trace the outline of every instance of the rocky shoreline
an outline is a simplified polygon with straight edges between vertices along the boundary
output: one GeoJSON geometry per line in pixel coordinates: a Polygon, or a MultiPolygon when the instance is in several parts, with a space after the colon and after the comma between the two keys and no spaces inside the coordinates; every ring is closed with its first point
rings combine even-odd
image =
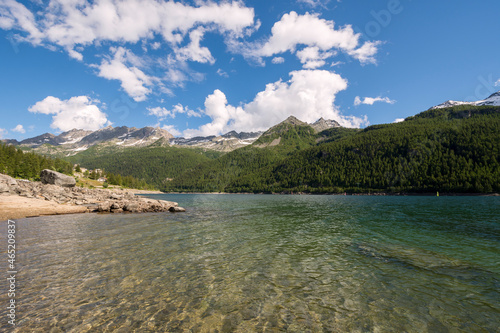
{"type": "Polygon", "coordinates": [[[41,174],[42,182],[33,182],[26,180],[16,179],[0,173],[0,221],[12,218],[70,213],[100,212],[119,213],[128,212],[132,213],[151,212],[182,212],[186,211],[175,202],[151,199],[135,195],[126,190],[91,189],[75,187],[74,178],[45,169],[41,174]],[[44,171],[51,176],[43,175],[44,171]],[[26,213],[22,214],[24,209],[26,213]]]}

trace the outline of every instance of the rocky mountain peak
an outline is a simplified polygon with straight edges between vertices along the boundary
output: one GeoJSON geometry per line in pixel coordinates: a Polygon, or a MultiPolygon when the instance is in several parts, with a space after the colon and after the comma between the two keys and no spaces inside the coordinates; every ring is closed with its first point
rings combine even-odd
{"type": "Polygon", "coordinates": [[[32,138],[26,139],[20,142],[21,145],[27,145],[36,147],[45,144],[53,144],[51,145],[57,144],[57,140],[55,140],[56,136],[50,133],[45,133],[43,134],[32,138]]]}
{"type": "Polygon", "coordinates": [[[495,93],[494,93],[487,98],[488,99],[490,99],[496,97],[500,97],[500,91],[499,91],[495,93]]]}
{"type": "Polygon", "coordinates": [[[457,101],[449,100],[445,102],[431,108],[429,109],[437,109],[450,107],[462,105],[483,106],[500,106],[500,91],[499,91],[495,93],[494,93],[487,98],[483,100],[473,101],[469,102],[465,101],[457,101]]]}
{"type": "Polygon", "coordinates": [[[294,126],[307,126],[308,124],[304,122],[303,122],[294,116],[290,116],[285,120],[281,123],[277,125],[284,124],[290,124],[294,126]]]}
{"type": "Polygon", "coordinates": [[[341,127],[341,126],[337,121],[333,120],[326,120],[323,118],[318,119],[315,123],[311,124],[311,126],[317,133],[325,130],[328,129],[336,127],[341,127]]]}

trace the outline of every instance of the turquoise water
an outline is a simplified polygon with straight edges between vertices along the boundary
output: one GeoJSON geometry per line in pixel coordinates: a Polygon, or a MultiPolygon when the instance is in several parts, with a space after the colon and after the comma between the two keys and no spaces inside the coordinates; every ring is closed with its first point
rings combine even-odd
{"type": "MultiPolygon", "coordinates": [[[[498,332],[500,320],[500,197],[388,197],[332,196],[212,195],[154,195],[155,198],[176,201],[189,211],[179,214],[82,214],[17,220],[18,263],[18,332],[383,332],[498,332]]],[[[3,257],[6,257],[6,222],[1,222],[3,257]]],[[[7,329],[5,306],[0,306],[0,328],[7,329]]],[[[0,304],[7,302],[6,294],[1,293],[0,304]]],[[[5,291],[7,285],[2,278],[0,288],[5,291]]],[[[4,258],[0,267],[2,272],[6,271],[4,258]]]]}

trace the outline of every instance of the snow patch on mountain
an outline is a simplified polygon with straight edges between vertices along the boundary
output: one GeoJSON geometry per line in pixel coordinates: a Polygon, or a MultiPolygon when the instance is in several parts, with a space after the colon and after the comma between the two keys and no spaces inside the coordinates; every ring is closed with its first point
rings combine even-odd
{"type": "Polygon", "coordinates": [[[500,91],[493,94],[487,98],[483,100],[467,102],[465,101],[455,101],[449,100],[443,103],[433,107],[430,109],[438,109],[452,107],[462,105],[484,106],[500,106],[500,91]]]}

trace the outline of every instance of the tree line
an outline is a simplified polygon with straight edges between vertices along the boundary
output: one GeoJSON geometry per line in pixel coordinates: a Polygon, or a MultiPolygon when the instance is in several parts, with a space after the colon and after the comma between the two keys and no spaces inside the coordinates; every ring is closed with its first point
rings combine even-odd
{"type": "Polygon", "coordinates": [[[69,175],[73,175],[73,165],[69,162],[55,157],[55,159],[43,156],[30,152],[25,152],[21,149],[11,145],[0,143],[0,173],[6,174],[12,177],[28,179],[36,181],[40,179],[40,172],[45,169],[49,169],[69,175]]]}

